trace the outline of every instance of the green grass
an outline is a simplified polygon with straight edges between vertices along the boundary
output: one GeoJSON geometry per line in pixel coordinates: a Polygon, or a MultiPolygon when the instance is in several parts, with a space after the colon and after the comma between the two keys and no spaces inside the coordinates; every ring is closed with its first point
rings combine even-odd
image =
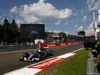
{"type": "Polygon", "coordinates": [[[71,58],[69,59],[71,60],[66,59],[63,65],[60,67],[59,68],[57,71],[54,75],[85,75],[87,66],[87,61],[88,55],[90,50],[85,50],[85,49],[81,51],[76,55],[71,58]]]}

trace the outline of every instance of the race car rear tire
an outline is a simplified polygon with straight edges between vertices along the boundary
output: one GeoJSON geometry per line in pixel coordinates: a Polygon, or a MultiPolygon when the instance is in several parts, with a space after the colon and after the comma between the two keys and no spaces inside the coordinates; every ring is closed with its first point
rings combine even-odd
{"type": "Polygon", "coordinates": [[[37,54],[37,58],[39,58],[39,62],[41,60],[43,60],[43,54],[41,53],[42,54],[37,54]]]}
{"type": "Polygon", "coordinates": [[[50,51],[50,55],[53,55],[53,51],[51,49],[50,51]]]}
{"type": "Polygon", "coordinates": [[[28,56],[29,58],[29,54],[28,53],[24,53],[23,55],[24,56],[19,59],[20,61],[24,61],[27,60],[28,56]]]}

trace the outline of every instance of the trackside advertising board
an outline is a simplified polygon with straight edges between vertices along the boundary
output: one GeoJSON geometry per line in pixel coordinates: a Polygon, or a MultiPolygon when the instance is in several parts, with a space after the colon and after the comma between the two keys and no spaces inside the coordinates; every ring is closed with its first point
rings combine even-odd
{"type": "Polygon", "coordinates": [[[76,44],[82,43],[84,42],[66,42],[64,43],[53,43],[41,44],[40,45],[41,48],[46,47],[51,47],[49,48],[54,47],[63,46],[76,44]]]}

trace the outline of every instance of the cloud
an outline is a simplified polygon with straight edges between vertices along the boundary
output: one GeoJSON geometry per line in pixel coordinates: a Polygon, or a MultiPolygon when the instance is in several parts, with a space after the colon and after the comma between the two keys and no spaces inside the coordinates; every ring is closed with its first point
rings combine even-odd
{"type": "Polygon", "coordinates": [[[79,14],[77,13],[73,13],[74,16],[77,16],[79,14]]]}
{"type": "Polygon", "coordinates": [[[85,15],[84,14],[83,21],[86,21],[87,20],[87,16],[85,15]]]}
{"type": "Polygon", "coordinates": [[[64,24],[65,26],[68,25],[68,21],[67,20],[64,24]]]}
{"type": "Polygon", "coordinates": [[[55,25],[60,25],[61,21],[60,19],[58,22],[55,22],[55,25]]]}
{"type": "Polygon", "coordinates": [[[83,29],[83,26],[80,26],[78,29],[79,31],[83,29]]]}
{"type": "Polygon", "coordinates": [[[90,11],[97,10],[100,8],[100,0],[87,0],[87,4],[90,11]]]}
{"type": "MultiPolygon", "coordinates": [[[[50,30],[47,32],[53,32],[58,33],[62,32],[62,31],[52,30],[54,31],[50,30]]],[[[68,35],[68,32],[64,31],[63,32],[67,35],[68,35]]]]}
{"type": "Polygon", "coordinates": [[[94,31],[93,24],[92,22],[85,31],[85,32],[87,36],[92,35],[94,35],[94,31]]]}
{"type": "Polygon", "coordinates": [[[17,12],[17,6],[15,6],[9,11],[15,13],[17,12]]]}
{"type": "Polygon", "coordinates": [[[20,24],[24,23],[25,22],[20,19],[18,18],[17,17],[16,22],[19,26],[20,28],[20,24]]]}
{"type": "Polygon", "coordinates": [[[40,3],[41,1],[41,3],[46,1],[44,0],[39,0],[40,3]]]}
{"type": "Polygon", "coordinates": [[[45,21],[49,19],[64,19],[69,18],[72,14],[72,10],[68,8],[63,9],[59,10],[55,8],[52,4],[44,2],[46,1],[44,0],[39,0],[39,2],[27,5],[23,5],[19,7],[19,8],[15,6],[16,7],[13,7],[10,11],[11,13],[18,14],[25,22],[29,23],[40,22],[45,21]]]}
{"type": "Polygon", "coordinates": [[[1,16],[0,16],[1,19],[3,17],[1,16]]]}
{"type": "Polygon", "coordinates": [[[77,25],[74,25],[75,28],[77,28],[77,25]]]}
{"type": "Polygon", "coordinates": [[[52,30],[54,31],[50,30],[47,32],[51,32],[60,33],[62,31],[52,30]]]}
{"type": "Polygon", "coordinates": [[[87,0],[87,4],[90,5],[94,4],[95,0],[87,0]]]}

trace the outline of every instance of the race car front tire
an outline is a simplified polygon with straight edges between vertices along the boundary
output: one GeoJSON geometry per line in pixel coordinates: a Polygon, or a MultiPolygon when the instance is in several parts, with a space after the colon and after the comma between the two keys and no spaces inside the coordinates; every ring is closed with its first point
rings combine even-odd
{"type": "Polygon", "coordinates": [[[24,53],[23,56],[24,57],[28,58],[29,56],[29,54],[28,53],[24,53]]]}

